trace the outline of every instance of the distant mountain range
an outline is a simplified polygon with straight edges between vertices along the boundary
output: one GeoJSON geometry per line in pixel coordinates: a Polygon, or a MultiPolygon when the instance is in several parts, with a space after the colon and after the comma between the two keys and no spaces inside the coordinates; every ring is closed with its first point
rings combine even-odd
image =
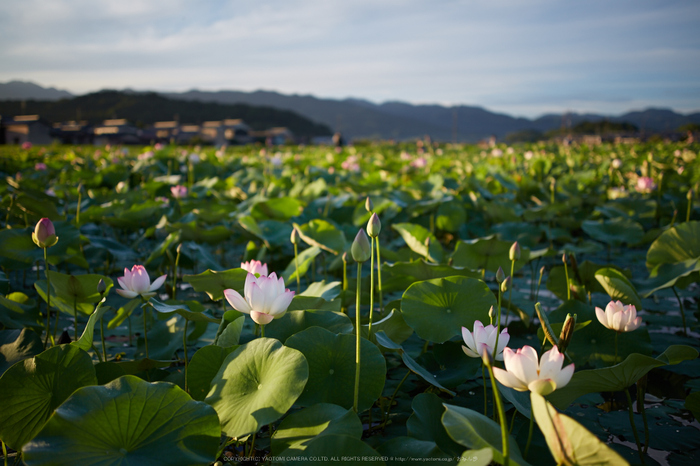
{"type": "MultiPolygon", "coordinates": [[[[180,93],[160,93],[169,99],[224,104],[240,104],[269,107],[293,112],[341,133],[348,139],[366,138],[403,140],[429,135],[436,140],[473,142],[493,135],[501,139],[510,133],[527,130],[535,130],[543,132],[586,121],[597,121],[607,119],[614,122],[626,122],[634,125],[644,132],[668,132],[690,123],[700,124],[700,112],[685,115],[666,109],[648,109],[641,111],[634,111],[618,116],[573,113],[544,115],[536,119],[518,118],[473,106],[414,105],[402,102],[388,102],[377,104],[359,99],[323,99],[308,95],[287,95],[269,91],[242,92],[238,91],[221,91],[213,92],[192,90],[180,93]]],[[[46,89],[31,83],[15,81],[0,85],[0,100],[34,99],[55,100],[71,97],[71,93],[54,89],[46,89]]]]}

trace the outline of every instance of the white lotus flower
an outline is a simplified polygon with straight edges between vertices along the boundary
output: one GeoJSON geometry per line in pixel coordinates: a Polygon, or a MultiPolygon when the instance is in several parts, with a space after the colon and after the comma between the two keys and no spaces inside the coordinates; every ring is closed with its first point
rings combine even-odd
{"type": "Polygon", "coordinates": [[[131,299],[140,296],[147,299],[156,295],[156,290],[162,286],[168,275],[163,275],[158,278],[151,284],[149,275],[144,266],[140,265],[134,265],[131,270],[124,268],[124,276],[117,279],[122,289],[115,290],[120,296],[131,299]]]}
{"type": "Polygon", "coordinates": [[[574,372],[574,363],[562,368],[564,356],[556,346],[544,353],[538,362],[537,351],[530,346],[525,346],[515,351],[505,347],[503,354],[504,358],[505,370],[495,367],[493,368],[495,377],[501,384],[519,391],[532,391],[544,396],[569,383],[574,372]]]}
{"type": "MultiPolygon", "coordinates": [[[[485,327],[482,322],[477,320],[474,324],[474,329],[472,333],[466,328],[462,326],[462,333],[463,339],[466,345],[462,347],[465,353],[470,357],[477,358],[481,358],[485,348],[488,352],[488,354],[492,354],[496,344],[497,330],[494,325],[489,325],[485,327]]],[[[498,348],[495,359],[498,360],[503,360],[503,351],[509,341],[510,337],[508,333],[507,328],[503,328],[498,339],[498,348]]]]}
{"type": "Polygon", "coordinates": [[[268,276],[268,269],[267,264],[257,260],[252,260],[250,261],[241,263],[240,268],[250,273],[254,274],[258,274],[262,276],[268,276]]]}
{"type": "Polygon", "coordinates": [[[606,307],[605,311],[599,307],[595,307],[596,315],[601,324],[607,328],[619,332],[628,332],[633,331],[640,327],[643,318],[637,316],[635,305],[623,305],[621,301],[610,301],[606,307]]]}
{"type": "Polygon", "coordinates": [[[224,290],[224,295],[231,306],[240,312],[250,315],[254,322],[260,325],[266,325],[276,318],[282,317],[289,306],[294,296],[294,292],[284,288],[284,280],[281,276],[278,280],[275,271],[268,276],[262,275],[258,277],[249,272],[246,279],[244,290],[245,299],[237,291],[230,289],[224,290]]]}

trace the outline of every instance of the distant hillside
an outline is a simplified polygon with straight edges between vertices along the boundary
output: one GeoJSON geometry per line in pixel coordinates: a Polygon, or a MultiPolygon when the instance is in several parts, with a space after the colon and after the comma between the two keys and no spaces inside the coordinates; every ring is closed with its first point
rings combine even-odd
{"type": "Polygon", "coordinates": [[[12,81],[5,83],[0,83],[0,100],[27,100],[29,99],[50,101],[74,97],[70,92],[53,88],[45,88],[31,82],[19,81],[12,81]]]}
{"type": "MultiPolygon", "coordinates": [[[[430,135],[434,140],[475,142],[493,135],[500,139],[517,132],[546,132],[564,127],[569,128],[583,122],[607,121],[632,124],[644,133],[669,132],[689,124],[700,124],[700,113],[685,115],[666,109],[650,109],[629,112],[618,116],[573,113],[544,115],[535,119],[517,118],[475,106],[414,105],[402,102],[388,102],[377,104],[361,99],[323,99],[308,95],[286,95],[271,91],[242,92],[238,91],[221,91],[213,92],[193,90],[181,93],[158,93],[169,99],[189,102],[192,106],[177,108],[171,103],[164,104],[164,108],[155,108],[150,105],[162,105],[153,100],[147,105],[134,107],[128,117],[123,106],[100,107],[100,117],[116,115],[147,123],[155,119],[168,120],[178,113],[181,121],[213,120],[228,117],[241,117],[258,129],[270,115],[254,119],[239,113],[243,107],[267,107],[266,111],[292,112],[305,118],[305,130],[301,132],[290,124],[278,124],[289,127],[298,134],[327,134],[330,130],[342,132],[346,139],[372,138],[406,140],[430,135]],[[236,106],[236,112],[231,113],[232,106],[236,106]]],[[[75,105],[69,119],[88,118],[88,105],[75,105]]],[[[124,91],[123,95],[155,97],[151,94],[124,91]]],[[[45,89],[30,83],[20,83],[31,86],[38,92],[48,91],[65,92],[45,89]]],[[[0,84],[0,99],[7,87],[17,82],[0,84]]],[[[31,112],[27,101],[27,113],[31,112]]],[[[282,118],[280,113],[274,118],[282,118]]]]}
{"type": "Polygon", "coordinates": [[[154,93],[128,93],[107,90],[63,100],[55,101],[45,101],[31,100],[23,101],[11,100],[0,101],[0,115],[38,114],[49,121],[86,120],[92,123],[99,123],[106,119],[115,118],[125,118],[137,125],[142,126],[156,122],[177,119],[184,123],[200,123],[204,121],[232,118],[241,118],[255,130],[260,130],[283,126],[289,128],[295,135],[305,137],[324,136],[332,134],[326,125],[313,122],[293,112],[279,109],[239,104],[230,105],[170,99],[154,93]]]}

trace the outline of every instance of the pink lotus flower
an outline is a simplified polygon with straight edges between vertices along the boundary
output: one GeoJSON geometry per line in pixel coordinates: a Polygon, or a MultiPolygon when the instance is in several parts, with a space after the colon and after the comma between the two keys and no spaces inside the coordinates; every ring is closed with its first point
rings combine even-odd
{"type": "Polygon", "coordinates": [[[35,227],[35,230],[32,234],[32,239],[36,245],[42,248],[47,248],[56,244],[58,240],[53,223],[47,218],[41,218],[35,227]]]}
{"type": "Polygon", "coordinates": [[[656,187],[654,181],[649,177],[640,177],[637,179],[636,190],[641,193],[649,193],[653,191],[656,187]]]}
{"type": "Polygon", "coordinates": [[[243,270],[245,270],[250,273],[254,274],[258,274],[261,276],[268,276],[268,269],[267,264],[261,262],[257,260],[253,260],[248,262],[242,262],[240,266],[243,270]]]}
{"type": "Polygon", "coordinates": [[[21,148],[25,150],[28,150],[32,148],[32,143],[27,141],[27,142],[22,143],[21,148]]]}
{"type": "Polygon", "coordinates": [[[168,275],[163,275],[158,278],[151,284],[149,275],[144,266],[140,265],[134,265],[131,270],[124,268],[124,276],[118,278],[118,282],[122,289],[115,290],[120,296],[131,299],[140,296],[146,299],[150,298],[156,295],[156,290],[162,286],[168,275]]]}
{"type": "MultiPolygon", "coordinates": [[[[464,342],[468,346],[462,346],[463,350],[467,356],[475,358],[481,358],[485,349],[491,355],[496,344],[497,330],[494,325],[489,325],[484,327],[483,323],[477,320],[474,324],[474,328],[473,333],[466,328],[462,326],[462,334],[464,342]]],[[[507,328],[503,328],[498,339],[498,348],[495,359],[498,360],[503,360],[503,351],[509,341],[510,337],[508,333],[507,328]]]]}
{"type": "Polygon", "coordinates": [[[411,166],[417,168],[423,168],[427,165],[427,161],[426,158],[421,156],[417,158],[410,163],[411,166]]]}
{"type": "Polygon", "coordinates": [[[501,384],[519,391],[532,391],[544,396],[569,383],[574,372],[574,364],[569,365],[562,369],[564,358],[556,346],[544,353],[538,362],[537,350],[529,346],[525,346],[515,351],[506,347],[503,351],[505,370],[495,367],[493,368],[495,377],[501,384]]]}
{"type": "Polygon", "coordinates": [[[260,325],[266,325],[276,318],[282,317],[289,306],[294,296],[294,292],[285,288],[283,277],[278,278],[274,272],[267,276],[256,277],[253,273],[248,273],[245,284],[244,291],[245,299],[237,291],[230,289],[224,290],[224,295],[231,306],[240,312],[250,315],[254,322],[260,325]]]}
{"type": "Polygon", "coordinates": [[[42,170],[42,171],[47,169],[47,165],[45,163],[39,162],[37,164],[36,162],[34,169],[38,171],[42,170]]]}
{"type": "Polygon", "coordinates": [[[605,311],[599,307],[595,307],[596,315],[601,324],[607,328],[619,332],[628,332],[633,331],[640,327],[643,318],[637,316],[635,305],[623,305],[621,301],[610,301],[606,307],[605,311]]]}
{"type": "Polygon", "coordinates": [[[187,196],[188,191],[187,187],[181,185],[171,186],[171,192],[173,197],[177,199],[179,199],[183,198],[187,196]]]}

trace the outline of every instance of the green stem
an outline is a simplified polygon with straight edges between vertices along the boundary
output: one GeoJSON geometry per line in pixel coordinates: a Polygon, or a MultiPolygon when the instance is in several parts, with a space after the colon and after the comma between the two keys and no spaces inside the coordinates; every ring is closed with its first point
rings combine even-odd
{"type": "Polygon", "coordinates": [[[567,300],[571,300],[571,289],[569,282],[569,278],[567,261],[565,260],[564,259],[564,264],[566,281],[567,299],[567,300]]]}
{"type": "Polygon", "coordinates": [[[533,424],[534,414],[532,410],[532,405],[531,407],[531,411],[530,415],[529,426],[528,437],[525,450],[524,452],[523,459],[527,459],[528,454],[531,443],[533,431],[533,424]]]}
{"type": "Polygon", "coordinates": [[[692,207],[692,191],[689,190],[687,197],[688,202],[687,209],[686,218],[686,222],[689,222],[690,220],[691,211],[692,207]]]}
{"type": "Polygon", "coordinates": [[[146,358],[149,359],[149,353],[147,335],[147,311],[148,307],[149,306],[145,305],[142,308],[143,312],[143,316],[144,336],[145,350],[146,358]]]}
{"type": "Polygon", "coordinates": [[[618,342],[619,332],[616,332],[615,337],[615,352],[614,365],[617,364],[618,360],[618,342]]]}
{"type": "Polygon", "coordinates": [[[256,438],[256,433],[254,433],[252,437],[251,446],[249,452],[248,457],[252,457],[254,452],[254,446],[256,438]]]}
{"type": "Polygon", "coordinates": [[[378,291],[379,293],[379,305],[380,313],[383,309],[383,294],[382,290],[381,269],[381,265],[379,237],[377,235],[376,242],[377,264],[378,291]]]}
{"type": "Polygon", "coordinates": [[[260,326],[261,330],[261,338],[265,338],[265,326],[264,324],[260,326]]]}
{"type": "Polygon", "coordinates": [[[372,340],[371,339],[371,332],[373,320],[374,293],[374,238],[370,236],[370,250],[371,254],[370,263],[370,305],[369,314],[368,335],[368,339],[372,340]]]}
{"type": "Polygon", "coordinates": [[[188,392],[188,383],[187,379],[188,373],[188,363],[187,340],[187,336],[188,322],[189,322],[187,318],[185,318],[185,324],[183,334],[183,338],[184,358],[185,366],[184,373],[185,377],[184,386],[185,392],[188,392]]]}
{"type": "Polygon", "coordinates": [[[501,312],[502,291],[499,283],[498,298],[498,308],[496,328],[496,339],[493,351],[492,358],[495,362],[496,358],[498,349],[498,345],[500,334],[501,312]]]}
{"type": "Polygon", "coordinates": [[[411,373],[410,369],[397,386],[393,393],[388,406],[386,414],[382,427],[383,430],[388,422],[390,410],[396,395],[397,395],[399,389],[411,373]]]}
{"type": "Polygon", "coordinates": [[[535,302],[539,302],[538,301],[539,292],[543,276],[544,271],[544,267],[540,269],[539,277],[536,290],[535,298],[535,302]]]}
{"type": "Polygon", "coordinates": [[[644,454],[642,450],[638,433],[636,426],[634,422],[633,413],[632,401],[629,392],[628,388],[625,388],[625,394],[627,399],[629,416],[631,426],[635,440],[640,458],[642,464],[645,464],[644,458],[644,454]]]}
{"type": "Polygon", "coordinates": [[[511,270],[510,272],[511,282],[508,292],[509,290],[508,306],[506,312],[506,322],[507,324],[510,309],[511,305],[512,292],[513,286],[513,278],[514,272],[515,260],[511,261],[511,270]]]}
{"type": "Polygon", "coordinates": [[[105,339],[104,334],[104,322],[102,318],[100,320],[101,341],[102,350],[105,362],[106,360],[107,362],[107,355],[105,339]]]}
{"type": "Polygon", "coordinates": [[[74,341],[77,341],[78,337],[78,326],[77,305],[77,294],[74,298],[73,312],[74,316],[74,341]]]}
{"type": "Polygon", "coordinates": [[[82,197],[82,184],[79,184],[78,189],[78,200],[76,212],[76,225],[79,229],[80,221],[80,216],[82,197]]]}
{"type": "Polygon", "coordinates": [[[358,414],[359,404],[360,369],[361,321],[361,299],[360,301],[361,293],[361,271],[362,263],[358,261],[357,268],[356,304],[355,314],[356,312],[356,362],[354,394],[353,410],[358,414]]]}
{"type": "Polygon", "coordinates": [[[4,466],[8,466],[8,460],[6,444],[2,441],[0,441],[1,444],[2,442],[2,447],[4,462],[4,466]]]}
{"type": "Polygon", "coordinates": [[[298,249],[297,244],[294,244],[295,265],[297,286],[297,293],[300,293],[300,274],[299,270],[298,253],[298,249]]]}
{"type": "Polygon", "coordinates": [[[46,335],[44,343],[44,349],[47,349],[48,343],[50,332],[50,294],[51,290],[50,279],[48,271],[47,248],[43,248],[44,256],[45,272],[47,279],[47,298],[46,335]]]}
{"type": "Polygon", "coordinates": [[[682,319],[684,336],[687,336],[687,332],[686,321],[684,314],[684,307],[682,301],[679,296],[675,287],[676,286],[672,286],[672,289],[677,300],[679,304],[682,319]]]}
{"type": "Polygon", "coordinates": [[[494,399],[499,417],[499,422],[501,427],[502,443],[503,455],[504,459],[503,466],[509,466],[509,452],[508,431],[507,422],[503,405],[497,385],[492,366],[489,362],[487,365],[492,386],[494,399]]]}
{"type": "Polygon", "coordinates": [[[131,314],[130,312],[127,318],[129,339],[129,347],[131,347],[133,343],[132,342],[132,327],[131,318],[131,314]]]}
{"type": "Polygon", "coordinates": [[[486,377],[485,373],[486,369],[485,365],[482,362],[482,377],[484,393],[484,416],[488,416],[488,398],[486,382],[486,377]]]}
{"type": "Polygon", "coordinates": [[[649,429],[646,415],[645,404],[645,394],[646,388],[647,374],[637,381],[637,411],[641,413],[643,419],[645,440],[644,447],[643,451],[646,456],[649,444],[649,429]]]}

